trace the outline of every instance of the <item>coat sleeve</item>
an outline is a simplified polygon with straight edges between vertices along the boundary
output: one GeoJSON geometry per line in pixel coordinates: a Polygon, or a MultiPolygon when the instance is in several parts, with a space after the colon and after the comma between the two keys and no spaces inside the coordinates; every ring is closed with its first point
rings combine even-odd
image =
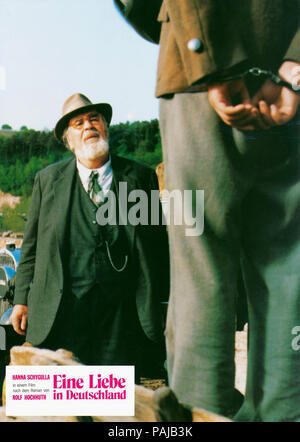
{"type": "Polygon", "coordinates": [[[291,60],[300,63],[300,22],[299,24],[299,28],[294,37],[285,55],[284,60],[291,60]]]}
{"type": "Polygon", "coordinates": [[[30,208],[22,245],[20,262],[17,269],[14,299],[14,304],[22,304],[27,305],[27,298],[30,286],[33,280],[34,273],[36,252],[38,228],[40,204],[41,202],[41,192],[39,174],[37,174],[34,183],[30,208]]]}
{"type": "Polygon", "coordinates": [[[115,5],[126,19],[141,36],[151,42],[155,43],[159,43],[160,33],[161,26],[157,19],[162,2],[162,0],[114,0],[115,5]]]}

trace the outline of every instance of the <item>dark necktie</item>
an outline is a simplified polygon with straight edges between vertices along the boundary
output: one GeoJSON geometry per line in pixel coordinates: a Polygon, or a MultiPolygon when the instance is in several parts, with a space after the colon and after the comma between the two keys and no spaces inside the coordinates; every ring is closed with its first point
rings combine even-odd
{"type": "Polygon", "coordinates": [[[92,171],[89,178],[88,191],[88,193],[90,197],[96,206],[98,206],[102,203],[104,202],[104,194],[102,189],[98,181],[98,173],[93,171],[92,171]]]}

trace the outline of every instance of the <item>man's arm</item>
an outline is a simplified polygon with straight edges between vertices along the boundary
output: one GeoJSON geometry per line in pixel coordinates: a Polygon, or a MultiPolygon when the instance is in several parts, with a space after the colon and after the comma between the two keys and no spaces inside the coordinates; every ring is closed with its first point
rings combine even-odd
{"type": "MultiPolygon", "coordinates": [[[[253,98],[253,104],[259,109],[261,118],[266,128],[287,123],[294,117],[298,109],[300,100],[300,95],[284,87],[276,85],[269,80],[267,80],[262,86],[253,98]]],[[[297,18],[298,28],[293,36],[289,45],[285,53],[277,74],[284,80],[289,83],[295,85],[300,85],[300,4],[294,11],[291,9],[290,14],[294,14],[297,18]]]]}
{"type": "Polygon", "coordinates": [[[27,305],[27,298],[30,285],[33,279],[34,273],[36,252],[38,228],[39,216],[41,200],[41,194],[39,174],[37,174],[34,183],[30,208],[22,245],[20,262],[17,269],[14,300],[14,304],[20,304],[27,305]]]}
{"type": "MultiPolygon", "coordinates": [[[[299,62],[300,64],[300,22],[299,24],[299,28],[295,35],[294,36],[288,48],[284,57],[284,61],[290,60],[292,61],[299,62]]],[[[298,12],[299,17],[300,16],[300,12],[298,12]]],[[[300,5],[299,8],[300,10],[300,5]]]]}
{"type": "MultiPolygon", "coordinates": [[[[225,123],[240,129],[268,129],[275,125],[285,124],[292,119],[297,111],[299,104],[299,96],[285,87],[275,85],[271,80],[267,80],[260,88],[251,101],[254,108],[251,109],[252,121],[247,120],[247,125],[240,125],[238,120],[239,116],[237,106],[234,107],[236,112],[233,119],[230,114],[231,111],[230,106],[233,101],[233,96],[229,91],[234,89],[234,83],[211,85],[209,88],[209,93],[210,103],[214,109],[225,123]],[[225,109],[224,101],[227,105],[225,109]],[[254,112],[257,108],[257,114],[254,112]]],[[[278,72],[273,72],[286,81],[292,84],[300,84],[300,4],[297,8],[291,9],[289,13],[293,18],[290,26],[286,24],[286,34],[290,33],[290,41],[285,50],[278,72]]]]}
{"type": "Polygon", "coordinates": [[[160,24],[157,20],[158,14],[162,4],[162,0],[114,0],[115,5],[126,19],[141,36],[146,39],[154,43],[159,43],[160,33],[161,28],[160,24]]]}
{"type": "Polygon", "coordinates": [[[41,196],[39,177],[40,176],[36,175],[33,188],[31,204],[27,223],[24,235],[21,252],[21,259],[17,269],[13,311],[10,319],[14,329],[18,334],[25,335],[27,324],[27,312],[28,314],[27,299],[30,286],[33,279],[35,262],[38,224],[38,218],[40,206],[41,196]]]}
{"type": "MultiPolygon", "coordinates": [[[[262,86],[254,97],[253,100],[253,104],[257,106],[259,110],[264,122],[267,126],[267,128],[277,125],[285,124],[293,118],[297,112],[300,100],[300,95],[292,91],[285,87],[275,85],[271,80],[267,80],[262,86]]],[[[278,72],[281,78],[291,84],[300,85],[300,63],[292,61],[284,61],[281,66],[278,72]]]]}

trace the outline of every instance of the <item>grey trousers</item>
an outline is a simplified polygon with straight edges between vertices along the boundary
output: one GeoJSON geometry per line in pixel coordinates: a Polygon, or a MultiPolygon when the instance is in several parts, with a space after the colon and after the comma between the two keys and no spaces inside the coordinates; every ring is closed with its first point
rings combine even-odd
{"type": "Polygon", "coordinates": [[[160,100],[160,124],[163,148],[166,186],[168,190],[204,190],[204,232],[199,236],[186,236],[186,225],[169,225],[171,264],[171,294],[168,312],[166,334],[170,385],[182,402],[226,415],[232,415],[238,411],[234,419],[244,421],[300,421],[300,351],[293,344],[300,321],[300,230],[299,115],[287,125],[264,131],[246,132],[234,130],[222,123],[208,103],[206,93],[179,94],[160,100]],[[247,296],[249,315],[248,367],[246,396],[242,406],[234,388],[235,371],[234,358],[234,341],[236,325],[238,278],[241,268],[247,296]]]}

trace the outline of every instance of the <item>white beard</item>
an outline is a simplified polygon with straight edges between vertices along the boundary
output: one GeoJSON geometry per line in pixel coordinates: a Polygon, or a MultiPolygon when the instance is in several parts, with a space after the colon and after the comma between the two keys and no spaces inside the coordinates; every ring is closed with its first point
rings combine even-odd
{"type": "Polygon", "coordinates": [[[83,142],[80,148],[77,148],[75,151],[76,156],[80,159],[87,160],[94,160],[101,157],[106,156],[109,150],[109,146],[108,141],[104,139],[102,137],[93,142],[83,142]]]}

